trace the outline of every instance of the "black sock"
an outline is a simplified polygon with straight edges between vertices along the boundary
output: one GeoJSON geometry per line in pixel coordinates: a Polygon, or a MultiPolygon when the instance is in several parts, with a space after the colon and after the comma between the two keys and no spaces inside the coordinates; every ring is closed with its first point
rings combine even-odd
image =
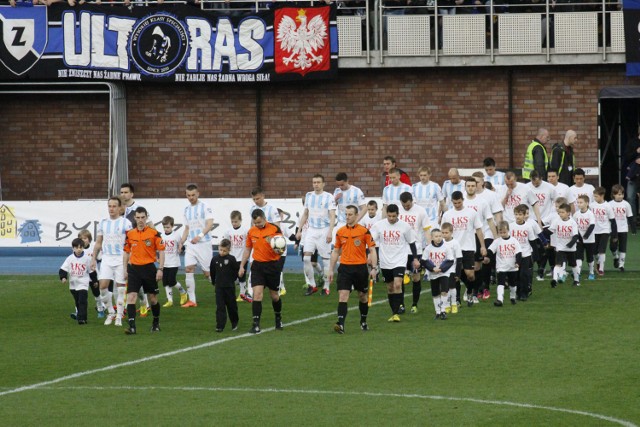
{"type": "Polygon", "coordinates": [[[156,304],[151,306],[151,309],[154,320],[154,324],[156,324],[159,322],[160,308],[160,304],[157,302],[156,304]]]}
{"type": "Polygon", "coordinates": [[[460,281],[456,281],[455,285],[457,293],[456,294],[456,302],[459,303],[460,303],[461,293],[461,286],[460,281]]]}
{"type": "Polygon", "coordinates": [[[278,301],[272,301],[272,305],[274,312],[276,316],[277,317],[281,315],[282,307],[282,301],[279,297],[278,301]]]}
{"type": "Polygon", "coordinates": [[[348,310],[348,306],[347,302],[339,302],[337,311],[338,315],[338,324],[343,325],[344,325],[346,316],[347,316],[348,310]]]}
{"type": "Polygon", "coordinates": [[[366,302],[360,302],[359,304],[360,318],[361,316],[360,320],[361,324],[366,322],[369,309],[368,303],[366,302]]]}
{"type": "Polygon", "coordinates": [[[412,305],[417,307],[420,298],[420,294],[422,289],[421,286],[421,281],[414,281],[413,284],[412,293],[413,301],[412,305]]]}
{"type": "Polygon", "coordinates": [[[401,293],[397,294],[391,294],[393,303],[392,309],[393,315],[398,314],[400,306],[403,300],[403,295],[404,294],[401,293]]]}
{"type": "Polygon", "coordinates": [[[252,303],[252,307],[253,319],[254,324],[258,324],[259,326],[262,309],[262,302],[260,301],[255,301],[255,299],[252,303]]]}
{"type": "Polygon", "coordinates": [[[391,310],[393,314],[395,314],[394,311],[394,294],[388,294],[388,299],[391,310]]]}
{"type": "Polygon", "coordinates": [[[130,325],[133,320],[135,326],[136,309],[136,305],[134,304],[128,304],[127,307],[127,313],[130,325]]]}

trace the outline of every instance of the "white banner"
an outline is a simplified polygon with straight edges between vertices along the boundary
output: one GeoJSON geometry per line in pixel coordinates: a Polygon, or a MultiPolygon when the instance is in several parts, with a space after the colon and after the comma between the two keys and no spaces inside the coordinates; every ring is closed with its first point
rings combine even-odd
{"type": "MultiPolygon", "coordinates": [[[[70,247],[72,240],[77,237],[79,230],[88,229],[95,239],[97,226],[100,220],[108,217],[107,200],[92,200],[90,201],[0,201],[0,248],[14,248],[30,247],[37,248],[70,247]]],[[[253,204],[252,199],[201,199],[214,210],[214,227],[211,233],[215,245],[224,231],[231,227],[230,214],[234,209],[240,211],[245,225],[250,225],[249,209],[253,204]]],[[[146,208],[158,230],[162,230],[161,221],[164,216],[174,217],[176,231],[182,229],[183,211],[189,202],[185,199],[137,199],[138,204],[146,208]]],[[[267,203],[283,210],[283,226],[290,226],[293,233],[303,208],[300,198],[294,199],[270,199],[267,203]]]]}

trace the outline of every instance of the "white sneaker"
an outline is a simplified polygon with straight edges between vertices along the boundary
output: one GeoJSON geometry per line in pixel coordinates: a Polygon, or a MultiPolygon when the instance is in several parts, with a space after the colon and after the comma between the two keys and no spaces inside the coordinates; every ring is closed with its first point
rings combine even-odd
{"type": "Polygon", "coordinates": [[[115,320],[115,326],[117,326],[121,327],[122,325],[122,319],[121,317],[117,317],[115,320]]]}
{"type": "Polygon", "coordinates": [[[108,314],[104,323],[105,326],[107,326],[111,325],[116,317],[116,314],[108,314]]]}

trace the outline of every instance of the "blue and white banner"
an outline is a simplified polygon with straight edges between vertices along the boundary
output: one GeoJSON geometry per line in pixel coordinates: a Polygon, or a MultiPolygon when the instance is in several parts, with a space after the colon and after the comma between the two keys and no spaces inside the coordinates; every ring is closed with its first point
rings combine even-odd
{"type": "Polygon", "coordinates": [[[304,80],[333,77],[337,69],[338,45],[335,5],[307,7],[294,3],[285,3],[272,10],[253,12],[203,10],[190,5],[171,5],[152,7],[132,7],[88,4],[72,8],[62,2],[50,6],[16,7],[0,6],[0,80],[96,80],[224,83],[304,80]],[[283,13],[294,18],[275,22],[274,15],[283,13]],[[284,63],[290,66],[276,68],[274,63],[284,63]],[[306,17],[320,17],[314,20],[306,17]]]}

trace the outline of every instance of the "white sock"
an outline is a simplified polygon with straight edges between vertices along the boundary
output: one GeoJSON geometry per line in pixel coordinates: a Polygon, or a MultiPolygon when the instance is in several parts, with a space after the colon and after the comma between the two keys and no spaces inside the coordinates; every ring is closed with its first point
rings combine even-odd
{"type": "Polygon", "coordinates": [[[328,289],[330,288],[330,284],[328,278],[330,273],[330,269],[329,260],[323,258],[324,272],[323,279],[324,277],[324,289],[328,289]]]}
{"type": "Polygon", "coordinates": [[[101,297],[103,303],[108,311],[109,314],[113,314],[116,312],[113,308],[112,301],[111,302],[112,297],[112,293],[108,291],[108,288],[104,288],[106,289],[101,289],[100,294],[100,299],[101,297]]]}
{"type": "Polygon", "coordinates": [[[504,285],[498,285],[497,288],[497,300],[501,301],[501,303],[504,299],[504,285]]]}
{"type": "Polygon", "coordinates": [[[303,258],[303,267],[305,278],[308,284],[313,287],[314,287],[315,289],[316,285],[314,274],[314,268],[311,262],[311,256],[306,254],[303,258]]]}
{"type": "Polygon", "coordinates": [[[280,290],[285,290],[284,278],[284,274],[282,271],[280,277],[280,282],[279,286],[280,290]]]}
{"type": "Polygon", "coordinates": [[[559,280],[559,279],[562,274],[562,266],[557,266],[556,264],[553,269],[553,280],[559,280]]]}
{"type": "Polygon", "coordinates": [[[448,293],[443,293],[445,294],[441,294],[441,301],[444,309],[445,308],[450,307],[450,302],[448,293]]]}
{"type": "Polygon", "coordinates": [[[150,307],[149,305],[148,298],[146,294],[147,293],[141,292],[142,293],[138,295],[142,295],[141,302],[143,304],[148,308],[150,307]]]}
{"type": "Polygon", "coordinates": [[[173,295],[172,288],[168,286],[164,286],[166,294],[167,300],[169,302],[173,302],[173,295]]]}
{"type": "Polygon", "coordinates": [[[436,314],[440,314],[441,312],[441,299],[440,295],[433,297],[433,302],[436,314]]]}
{"type": "Polygon", "coordinates": [[[174,289],[178,290],[178,291],[181,295],[186,293],[186,291],[178,281],[175,286],[174,284],[173,290],[174,289]]]}
{"type": "Polygon", "coordinates": [[[514,300],[515,298],[516,300],[517,292],[517,287],[515,286],[511,286],[509,287],[510,291],[510,299],[514,300]]]}
{"type": "Polygon", "coordinates": [[[453,288],[449,289],[448,295],[451,303],[451,305],[457,304],[457,290],[456,288],[453,288]]]}
{"type": "Polygon", "coordinates": [[[323,270],[322,267],[319,262],[316,262],[314,266],[313,264],[313,269],[316,274],[321,275],[323,274],[323,270]]]}
{"type": "Polygon", "coordinates": [[[594,266],[595,262],[593,261],[588,263],[589,269],[589,274],[593,275],[594,273],[594,266]]]}
{"type": "Polygon", "coordinates": [[[580,271],[582,270],[583,261],[581,260],[576,260],[576,264],[579,272],[580,271]]]}
{"type": "Polygon", "coordinates": [[[604,271],[605,257],[606,259],[605,254],[598,254],[598,268],[600,271],[604,271]]]}
{"type": "Polygon", "coordinates": [[[186,279],[185,279],[187,290],[188,295],[191,302],[196,303],[195,286],[196,288],[195,279],[195,274],[193,273],[186,273],[186,279]]]}
{"type": "Polygon", "coordinates": [[[124,306],[126,290],[126,287],[122,286],[118,286],[117,289],[117,313],[119,318],[122,318],[124,310],[124,306]]]}
{"type": "Polygon", "coordinates": [[[619,267],[624,267],[625,260],[626,258],[626,253],[622,252],[620,252],[619,255],[619,267]]]}
{"type": "Polygon", "coordinates": [[[575,282],[579,282],[580,278],[580,274],[581,270],[576,266],[577,267],[573,267],[573,278],[575,282]]]}

